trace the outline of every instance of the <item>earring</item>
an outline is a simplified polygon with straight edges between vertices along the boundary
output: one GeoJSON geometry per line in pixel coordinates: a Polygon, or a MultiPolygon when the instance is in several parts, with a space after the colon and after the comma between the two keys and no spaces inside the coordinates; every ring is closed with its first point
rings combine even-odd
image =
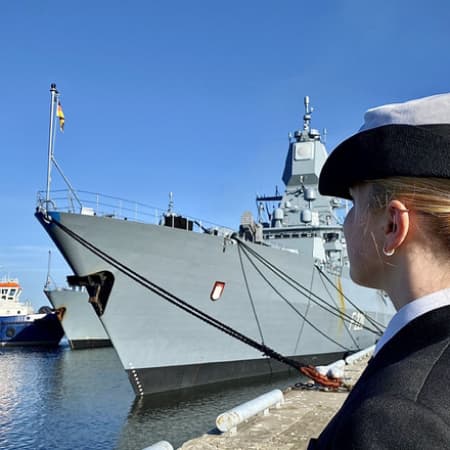
{"type": "Polygon", "coordinates": [[[389,257],[394,255],[395,253],[395,249],[391,249],[393,250],[387,251],[383,246],[383,250],[382,250],[384,255],[389,257]]]}

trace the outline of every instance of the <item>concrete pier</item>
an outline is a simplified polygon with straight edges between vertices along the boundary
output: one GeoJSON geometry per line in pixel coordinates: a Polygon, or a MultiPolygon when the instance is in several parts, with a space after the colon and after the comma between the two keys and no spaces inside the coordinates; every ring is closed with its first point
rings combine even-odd
{"type": "MultiPolygon", "coordinates": [[[[317,437],[345,400],[349,392],[329,392],[317,390],[303,390],[293,387],[284,391],[284,403],[278,408],[271,408],[268,415],[262,415],[254,416],[238,426],[236,432],[220,433],[216,428],[201,437],[185,442],[179,449],[184,450],[218,450],[222,449],[245,450],[271,450],[306,449],[310,438],[317,437]]],[[[352,386],[357,380],[366,366],[370,355],[365,355],[364,358],[344,367],[344,380],[352,386]]],[[[213,429],[215,417],[211,421],[213,429]]]]}

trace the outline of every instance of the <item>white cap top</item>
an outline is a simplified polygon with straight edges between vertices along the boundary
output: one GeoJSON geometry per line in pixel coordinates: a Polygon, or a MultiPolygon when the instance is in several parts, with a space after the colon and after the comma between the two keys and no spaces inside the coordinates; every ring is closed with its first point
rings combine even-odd
{"type": "Polygon", "coordinates": [[[450,93],[445,93],[413,100],[402,103],[397,103],[389,104],[367,110],[364,116],[364,123],[359,131],[363,131],[382,126],[395,124],[412,125],[450,124],[450,93]]]}

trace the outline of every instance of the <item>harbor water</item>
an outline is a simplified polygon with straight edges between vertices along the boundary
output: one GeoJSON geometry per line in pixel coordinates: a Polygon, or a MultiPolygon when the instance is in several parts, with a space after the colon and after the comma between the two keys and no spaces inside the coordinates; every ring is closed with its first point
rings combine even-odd
{"type": "Polygon", "coordinates": [[[64,343],[55,349],[29,348],[0,348],[0,450],[27,449],[59,450],[72,449],[99,449],[139,450],[161,440],[167,440],[176,448],[184,442],[214,429],[216,417],[225,410],[254,398],[274,388],[283,389],[299,380],[295,377],[267,378],[263,380],[241,381],[194,391],[136,398],[113,348],[107,348],[73,351],[64,343]]]}

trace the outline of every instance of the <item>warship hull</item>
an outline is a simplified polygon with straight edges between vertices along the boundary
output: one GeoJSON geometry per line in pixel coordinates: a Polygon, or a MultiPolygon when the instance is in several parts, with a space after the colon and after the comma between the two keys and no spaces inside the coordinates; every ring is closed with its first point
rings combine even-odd
{"type": "Polygon", "coordinates": [[[46,289],[44,292],[54,309],[60,311],[61,323],[66,337],[72,349],[79,349],[105,347],[112,345],[108,335],[106,333],[101,322],[89,302],[89,297],[88,292],[71,289],[46,289]]]}
{"type": "Polygon", "coordinates": [[[285,282],[242,249],[238,241],[221,236],[100,216],[42,211],[35,214],[79,279],[101,275],[109,280],[108,295],[101,296],[102,310],[98,312],[102,323],[116,350],[137,395],[175,390],[213,383],[289,370],[288,366],[269,359],[263,354],[180,309],[157,294],[144,287],[88,249],[55,223],[60,224],[146,279],[241,333],[274,349],[279,353],[314,364],[331,362],[341,355],[367,347],[375,343],[378,336],[362,327],[360,311],[384,325],[389,321],[393,313],[392,303],[378,291],[359,287],[350,280],[345,266],[339,276],[330,272],[327,277],[334,280],[339,289],[333,289],[316,266],[316,253],[323,244],[313,237],[303,237],[297,250],[247,243],[248,247],[307,290],[303,291],[285,282]],[[316,303],[316,297],[331,308],[335,308],[342,314],[332,314],[316,303]],[[213,292],[219,282],[224,290],[218,298],[213,292]],[[344,314],[356,318],[349,324],[344,321],[344,314]],[[356,310],[348,301],[358,305],[356,310]]]}

